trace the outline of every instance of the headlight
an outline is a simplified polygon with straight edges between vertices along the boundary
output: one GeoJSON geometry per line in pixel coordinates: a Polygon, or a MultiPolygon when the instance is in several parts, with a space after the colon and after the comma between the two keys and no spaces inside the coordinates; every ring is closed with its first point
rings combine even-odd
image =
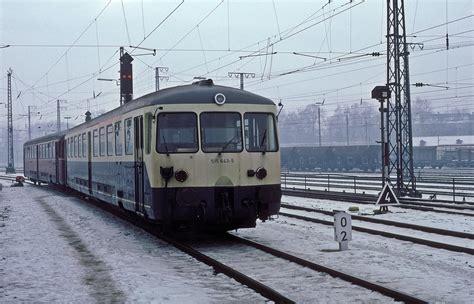
{"type": "Polygon", "coordinates": [[[188,177],[188,173],[182,169],[178,169],[175,173],[175,179],[180,182],[184,182],[188,177]]]}
{"type": "Polygon", "coordinates": [[[267,170],[263,167],[259,167],[256,171],[256,177],[259,179],[264,179],[267,175],[267,170]]]}

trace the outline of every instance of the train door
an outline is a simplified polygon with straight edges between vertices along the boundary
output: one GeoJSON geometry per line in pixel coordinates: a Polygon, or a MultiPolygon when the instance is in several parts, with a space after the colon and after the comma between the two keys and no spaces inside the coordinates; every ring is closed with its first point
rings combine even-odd
{"type": "Polygon", "coordinates": [[[141,115],[134,118],[134,130],[135,134],[134,138],[135,172],[135,211],[140,213],[145,214],[144,201],[144,177],[143,154],[143,120],[143,116],[141,115]]]}
{"type": "Polygon", "coordinates": [[[87,133],[87,153],[88,173],[88,184],[89,194],[93,195],[92,194],[92,159],[91,161],[92,155],[92,146],[91,133],[89,130],[87,133]]]}

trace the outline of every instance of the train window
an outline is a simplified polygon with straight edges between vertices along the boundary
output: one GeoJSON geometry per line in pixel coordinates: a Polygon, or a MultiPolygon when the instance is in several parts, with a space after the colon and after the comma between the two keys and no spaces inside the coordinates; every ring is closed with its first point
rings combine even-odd
{"type": "Polygon", "coordinates": [[[278,150],[277,136],[276,135],[275,120],[273,114],[267,113],[245,113],[244,117],[245,145],[247,151],[252,152],[263,152],[268,151],[270,152],[278,150]]]}
{"type": "Polygon", "coordinates": [[[112,125],[108,125],[106,129],[106,134],[107,150],[107,154],[108,156],[112,156],[113,154],[113,143],[112,145],[113,138],[112,140],[113,134],[112,136],[113,131],[113,127],[112,125]]]}
{"type": "Polygon", "coordinates": [[[104,156],[105,154],[105,146],[106,148],[105,141],[105,128],[103,127],[102,126],[99,130],[99,141],[100,145],[99,148],[99,152],[100,156],[104,156]]]}
{"type": "Polygon", "coordinates": [[[239,113],[221,112],[205,112],[200,115],[201,131],[201,140],[202,150],[205,152],[239,152],[243,150],[242,139],[241,117],[239,113]]]}
{"type": "Polygon", "coordinates": [[[114,129],[115,135],[115,154],[118,155],[122,155],[122,151],[123,147],[122,146],[121,127],[121,121],[119,121],[115,123],[115,131],[114,129]]]}
{"type": "Polygon", "coordinates": [[[133,153],[133,128],[132,120],[133,119],[129,118],[125,120],[125,126],[124,130],[125,138],[125,154],[130,155],[134,154],[133,153]]]}
{"type": "Polygon", "coordinates": [[[96,157],[98,156],[99,145],[98,130],[96,129],[94,130],[93,131],[93,156],[96,157]]]}
{"type": "Polygon", "coordinates": [[[86,157],[87,142],[86,139],[86,133],[83,133],[82,136],[82,157],[86,157]]]}
{"type": "Polygon", "coordinates": [[[197,118],[195,113],[160,113],[158,116],[156,149],[160,153],[189,153],[198,151],[197,130],[197,118]]]}

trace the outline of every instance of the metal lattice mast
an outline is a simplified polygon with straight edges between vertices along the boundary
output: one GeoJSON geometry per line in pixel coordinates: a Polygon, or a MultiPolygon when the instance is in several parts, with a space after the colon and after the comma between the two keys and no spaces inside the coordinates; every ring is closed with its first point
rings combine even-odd
{"type": "Polygon", "coordinates": [[[392,98],[388,99],[386,124],[387,134],[387,152],[389,157],[388,172],[388,181],[391,177],[396,176],[396,182],[395,189],[398,196],[409,195],[416,195],[416,186],[413,168],[412,132],[409,81],[409,67],[408,56],[409,54],[406,41],[406,33],[404,9],[404,0],[387,0],[387,85],[392,93],[392,98]]]}
{"type": "Polygon", "coordinates": [[[167,67],[156,67],[155,70],[155,91],[158,91],[160,88],[160,81],[163,80],[169,80],[169,76],[160,76],[160,72],[168,72],[169,68],[167,67]]]}
{"type": "Polygon", "coordinates": [[[8,164],[6,169],[6,173],[15,173],[14,160],[13,136],[13,132],[12,111],[12,102],[11,79],[12,71],[11,68],[7,71],[7,121],[8,143],[8,164]]]}

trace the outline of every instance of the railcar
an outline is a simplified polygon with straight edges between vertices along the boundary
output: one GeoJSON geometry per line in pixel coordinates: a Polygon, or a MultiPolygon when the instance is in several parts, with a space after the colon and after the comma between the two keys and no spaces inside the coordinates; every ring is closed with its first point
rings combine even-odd
{"type": "Polygon", "coordinates": [[[66,177],[64,150],[64,137],[66,132],[64,131],[28,141],[24,145],[24,151],[23,155],[24,159],[24,175],[36,184],[47,183],[51,183],[65,185],[66,177]]]}
{"type": "Polygon", "coordinates": [[[474,145],[466,144],[459,144],[455,145],[440,145],[436,147],[437,153],[437,161],[443,165],[454,167],[474,167],[474,145]]]}
{"type": "MultiPolygon", "coordinates": [[[[80,192],[171,227],[191,226],[226,230],[255,226],[257,218],[265,220],[279,212],[281,198],[280,177],[280,155],[276,122],[276,106],[271,100],[242,90],[216,85],[210,79],[189,85],[165,89],[137,98],[116,109],[68,130],[64,135],[66,166],[66,185],[80,192]]],[[[29,147],[30,143],[25,144],[25,149],[29,147]]]]}
{"type": "Polygon", "coordinates": [[[312,170],[318,168],[324,171],[331,170],[338,171],[358,169],[363,170],[375,170],[378,168],[380,160],[379,161],[380,146],[367,146],[361,145],[359,146],[333,146],[311,147],[288,147],[282,148],[282,165],[289,170],[312,170]]]}
{"type": "MultiPolygon", "coordinates": [[[[358,146],[330,146],[316,147],[312,146],[298,147],[285,147],[281,149],[282,166],[288,170],[313,170],[317,168],[325,171],[330,170],[339,171],[356,169],[374,171],[381,168],[380,145],[360,145],[358,146]]],[[[413,164],[415,168],[422,168],[429,167],[433,168],[452,167],[474,167],[474,146],[467,144],[456,144],[454,145],[424,146],[417,146],[413,147],[413,164]]]]}

